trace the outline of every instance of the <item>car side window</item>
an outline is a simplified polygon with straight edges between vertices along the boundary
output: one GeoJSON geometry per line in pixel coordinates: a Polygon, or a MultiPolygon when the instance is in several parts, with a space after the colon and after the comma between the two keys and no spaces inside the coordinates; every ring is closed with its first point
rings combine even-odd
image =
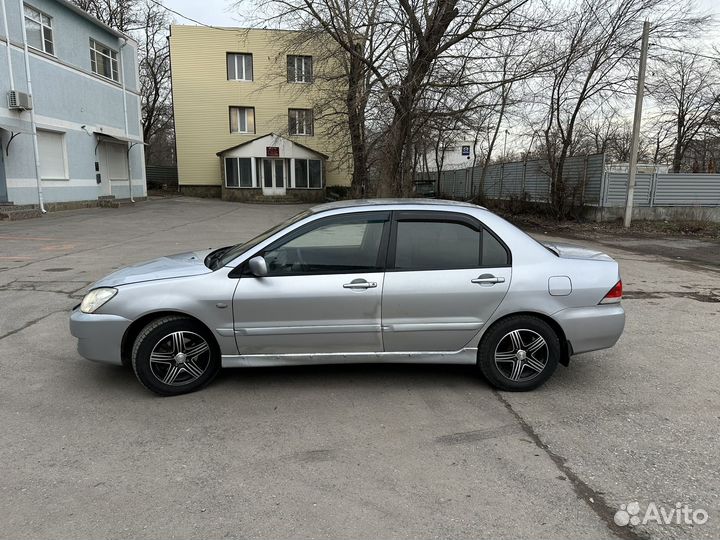
{"type": "Polygon", "coordinates": [[[395,255],[395,270],[429,270],[471,268],[480,266],[481,245],[481,237],[480,230],[462,222],[433,221],[421,221],[410,220],[397,222],[396,246],[395,255]]]}
{"type": "Polygon", "coordinates": [[[481,261],[483,267],[504,267],[510,265],[509,253],[505,247],[487,228],[483,228],[482,251],[482,257],[481,261]]]}
{"type": "Polygon", "coordinates": [[[282,239],[263,254],[268,266],[268,276],[285,276],[309,274],[352,273],[375,271],[382,270],[380,255],[384,229],[389,217],[388,212],[370,213],[335,216],[320,220],[298,233],[291,233],[289,239],[282,239]]]}
{"type": "Polygon", "coordinates": [[[393,269],[400,271],[443,270],[491,267],[504,267],[510,265],[510,254],[502,242],[492,233],[478,222],[468,219],[454,219],[450,216],[446,219],[400,218],[396,221],[393,269]]]}

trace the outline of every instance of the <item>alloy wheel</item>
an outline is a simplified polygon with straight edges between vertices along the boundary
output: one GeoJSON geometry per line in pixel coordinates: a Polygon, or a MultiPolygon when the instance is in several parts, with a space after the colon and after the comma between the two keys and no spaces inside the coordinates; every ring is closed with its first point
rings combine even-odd
{"type": "Polygon", "coordinates": [[[150,369],[154,377],[159,381],[170,386],[182,386],[194,382],[204,374],[210,364],[211,356],[210,346],[204,338],[194,332],[186,331],[176,331],[165,336],[157,342],[150,355],[150,369]]]}
{"type": "Polygon", "coordinates": [[[535,331],[527,329],[517,329],[509,332],[499,341],[494,354],[495,365],[500,373],[509,380],[516,382],[522,382],[531,380],[538,376],[545,369],[549,355],[548,345],[543,337],[535,331]]]}

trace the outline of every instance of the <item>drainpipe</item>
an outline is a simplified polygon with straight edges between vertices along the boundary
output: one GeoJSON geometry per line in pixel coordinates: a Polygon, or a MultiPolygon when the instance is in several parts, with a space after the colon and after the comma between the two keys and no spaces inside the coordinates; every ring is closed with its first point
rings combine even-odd
{"type": "MultiPolygon", "coordinates": [[[[47,213],[44,205],[41,181],[40,165],[40,161],[36,123],[34,107],[34,103],[30,110],[31,128],[33,143],[34,158],[39,208],[42,213],[47,213]]],[[[24,10],[23,0],[19,0],[18,4],[20,8],[23,45],[24,62],[28,94],[32,96],[32,86],[28,47],[26,31],[23,14],[24,10]]],[[[9,34],[8,36],[8,50],[9,48],[9,34]]]]}
{"type": "MultiPolygon", "coordinates": [[[[122,41],[120,45],[119,56],[119,66],[121,79],[124,119],[125,137],[129,139],[129,133],[128,118],[126,98],[126,89],[124,68],[123,55],[123,49],[127,44],[127,38],[121,38],[122,41]]],[[[127,147],[126,153],[127,155],[127,167],[128,181],[129,195],[131,202],[135,203],[132,192],[132,182],[130,160],[130,151],[134,145],[126,141],[127,147]]]]}
{"type": "Polygon", "coordinates": [[[5,4],[5,0],[0,0],[0,6],[1,8],[4,26],[4,34],[6,38],[6,48],[7,60],[9,71],[10,85],[10,89],[14,91],[14,75],[12,67],[12,62],[10,44],[10,37],[8,28],[6,8],[5,4]]]}

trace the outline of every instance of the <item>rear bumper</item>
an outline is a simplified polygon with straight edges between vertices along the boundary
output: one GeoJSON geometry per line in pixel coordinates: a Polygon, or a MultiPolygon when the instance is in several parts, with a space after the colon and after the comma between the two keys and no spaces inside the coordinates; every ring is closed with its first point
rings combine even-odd
{"type": "Polygon", "coordinates": [[[132,321],[116,315],[100,314],[83,314],[79,309],[75,309],[70,316],[70,333],[78,339],[77,349],[79,354],[89,360],[118,365],[122,365],[121,356],[121,344],[123,336],[132,321]]]}
{"type": "Polygon", "coordinates": [[[574,354],[609,348],[615,345],[622,334],[625,322],[625,315],[624,310],[620,304],[610,304],[590,307],[576,308],[569,308],[553,314],[553,318],[562,328],[567,339],[570,343],[574,354]]]}

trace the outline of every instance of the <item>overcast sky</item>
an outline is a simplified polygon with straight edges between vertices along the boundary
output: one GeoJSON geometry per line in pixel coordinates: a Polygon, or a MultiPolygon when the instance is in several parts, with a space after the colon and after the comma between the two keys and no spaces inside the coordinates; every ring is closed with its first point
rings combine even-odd
{"type": "MultiPolygon", "coordinates": [[[[165,0],[165,5],[187,16],[195,19],[205,24],[220,26],[240,26],[247,25],[248,21],[243,21],[236,8],[231,8],[235,2],[234,0],[165,0]]],[[[718,0],[696,0],[700,8],[715,14],[716,18],[720,20],[720,9],[718,0]]],[[[194,24],[189,21],[184,21],[179,17],[175,16],[177,24],[194,24]]],[[[720,38],[720,29],[716,29],[714,33],[720,38]]],[[[245,0],[244,3],[250,6],[251,2],[245,0]]]]}

